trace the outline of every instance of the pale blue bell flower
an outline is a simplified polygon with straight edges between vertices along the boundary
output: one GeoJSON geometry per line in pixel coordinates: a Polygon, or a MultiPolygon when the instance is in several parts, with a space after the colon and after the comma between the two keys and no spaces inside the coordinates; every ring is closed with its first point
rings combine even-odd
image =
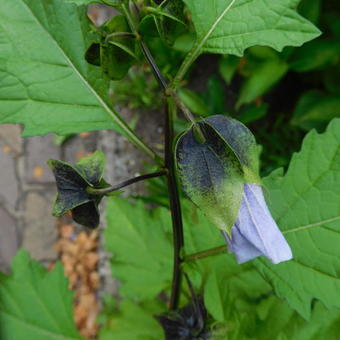
{"type": "Polygon", "coordinates": [[[237,262],[241,264],[262,255],[268,258],[274,264],[292,259],[292,253],[291,249],[270,213],[264,198],[261,186],[256,184],[245,184],[242,201],[237,220],[232,228],[232,239],[224,231],[223,234],[229,246],[229,250],[236,255],[237,262]]]}

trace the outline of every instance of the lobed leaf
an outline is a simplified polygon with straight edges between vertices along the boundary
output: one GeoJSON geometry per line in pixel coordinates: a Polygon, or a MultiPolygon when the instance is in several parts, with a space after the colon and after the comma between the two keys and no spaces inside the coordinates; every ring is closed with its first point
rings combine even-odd
{"type": "Polygon", "coordinates": [[[1,340],[25,340],[29,339],[40,340],[44,340],[48,339],[55,340],[82,340],[73,322],[72,307],[73,300],[72,293],[68,288],[68,280],[64,277],[62,265],[58,264],[52,272],[48,272],[39,264],[30,258],[28,254],[22,250],[16,256],[13,262],[12,269],[12,274],[9,276],[0,276],[0,336],[1,340]]]}
{"type": "Polygon", "coordinates": [[[59,0],[0,0],[0,22],[5,24],[0,26],[0,123],[16,123],[25,125],[23,136],[44,135],[51,132],[62,135],[102,129],[112,129],[121,133],[134,143],[152,156],[153,152],[139,140],[112,107],[108,92],[109,80],[104,77],[100,68],[87,63],[84,56],[85,52],[92,42],[89,33],[91,29],[85,6],[79,6],[59,0]]]}
{"type": "Polygon", "coordinates": [[[114,197],[109,199],[108,204],[108,226],[105,232],[105,247],[114,255],[111,261],[112,265],[112,275],[122,281],[122,285],[120,293],[125,297],[144,299],[150,299],[155,297],[163,290],[169,288],[171,283],[172,267],[171,227],[170,216],[167,209],[159,208],[152,212],[147,211],[142,203],[133,204],[124,199],[114,197]]]}
{"type": "Polygon", "coordinates": [[[102,327],[100,331],[99,338],[101,340],[109,340],[113,339],[126,340],[132,340],[136,339],[145,340],[159,340],[164,338],[162,329],[160,325],[154,317],[155,314],[164,312],[164,307],[159,302],[153,301],[147,301],[142,304],[138,304],[126,299],[120,304],[120,312],[112,313],[106,323],[102,327]]]}
{"type": "Polygon", "coordinates": [[[258,269],[272,284],[278,296],[286,299],[290,305],[306,318],[310,316],[312,299],[318,299],[327,307],[340,307],[340,254],[339,249],[340,235],[340,119],[334,119],[324,134],[319,135],[314,131],[310,132],[305,139],[301,151],[293,156],[286,174],[278,170],[264,180],[264,184],[267,189],[267,201],[274,218],[277,222],[291,247],[293,252],[294,259],[288,262],[274,265],[263,259],[253,261],[258,269]]]}
{"type": "Polygon", "coordinates": [[[197,36],[196,42],[188,53],[176,75],[173,82],[174,86],[177,87],[191,65],[198,56],[202,53],[232,54],[238,56],[242,56],[246,48],[257,45],[268,46],[280,51],[286,46],[299,46],[308,41],[318,36],[320,32],[316,27],[307,20],[300,16],[295,10],[299,0],[213,0],[209,1],[203,0],[184,0],[191,13],[197,36]]]}
{"type": "Polygon", "coordinates": [[[243,56],[243,51],[248,47],[255,45],[261,45],[270,46],[279,51],[285,46],[300,46],[305,42],[318,36],[320,32],[315,26],[301,16],[296,11],[296,6],[300,0],[214,0],[209,1],[203,0],[184,0],[192,15],[197,34],[197,43],[195,48],[202,52],[232,54],[239,56],[243,56]]]}

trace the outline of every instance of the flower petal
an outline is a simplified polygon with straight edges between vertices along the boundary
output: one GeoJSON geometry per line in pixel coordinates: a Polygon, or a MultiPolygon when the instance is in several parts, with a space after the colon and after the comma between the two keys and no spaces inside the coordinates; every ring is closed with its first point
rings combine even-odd
{"type": "Polygon", "coordinates": [[[292,253],[288,244],[271,215],[263,196],[262,187],[256,184],[245,184],[243,198],[237,221],[232,230],[232,239],[228,241],[231,251],[235,253],[239,264],[259,256],[264,255],[274,264],[292,259],[292,253]]]}
{"type": "Polygon", "coordinates": [[[256,247],[241,234],[239,230],[238,222],[236,222],[234,227],[232,230],[232,241],[226,232],[222,232],[223,235],[228,245],[230,252],[234,252],[238,263],[241,264],[259,256],[263,255],[256,247]]]}

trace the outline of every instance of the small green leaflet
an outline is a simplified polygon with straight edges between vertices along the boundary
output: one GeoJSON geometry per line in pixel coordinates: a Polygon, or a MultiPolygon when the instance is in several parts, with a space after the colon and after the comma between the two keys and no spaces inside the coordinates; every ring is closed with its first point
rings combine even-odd
{"type": "Polygon", "coordinates": [[[38,263],[31,259],[25,251],[20,251],[16,256],[13,262],[12,269],[12,273],[10,276],[0,275],[0,336],[1,340],[26,340],[30,339],[39,340],[82,340],[73,322],[72,308],[73,300],[72,293],[68,288],[68,280],[64,277],[62,265],[58,264],[52,272],[48,272],[38,263]]]}
{"type": "Polygon", "coordinates": [[[340,308],[340,214],[340,119],[334,119],[330,124],[326,132],[320,135],[313,131],[308,134],[304,141],[301,151],[293,156],[288,170],[286,174],[279,170],[264,179],[265,190],[270,209],[281,230],[292,248],[294,259],[274,266],[264,259],[253,261],[259,270],[273,286],[278,296],[287,300],[291,307],[295,309],[306,318],[310,316],[312,299],[319,299],[327,308],[334,307],[340,308]]]}

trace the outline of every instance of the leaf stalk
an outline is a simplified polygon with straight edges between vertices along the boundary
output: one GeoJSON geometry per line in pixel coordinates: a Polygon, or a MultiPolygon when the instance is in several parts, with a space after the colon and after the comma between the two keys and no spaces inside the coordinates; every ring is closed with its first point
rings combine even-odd
{"type": "Polygon", "coordinates": [[[132,178],[114,186],[112,186],[105,188],[99,188],[101,189],[90,187],[89,185],[86,189],[87,193],[94,195],[102,196],[121,189],[132,184],[148,179],[149,179],[162,176],[167,174],[167,172],[164,168],[164,170],[158,171],[156,172],[143,175],[132,178]]]}
{"type": "Polygon", "coordinates": [[[192,254],[190,254],[184,257],[184,262],[190,262],[213,256],[214,256],[226,253],[226,252],[228,249],[226,245],[224,245],[219,247],[213,248],[199,252],[192,254]]]}

